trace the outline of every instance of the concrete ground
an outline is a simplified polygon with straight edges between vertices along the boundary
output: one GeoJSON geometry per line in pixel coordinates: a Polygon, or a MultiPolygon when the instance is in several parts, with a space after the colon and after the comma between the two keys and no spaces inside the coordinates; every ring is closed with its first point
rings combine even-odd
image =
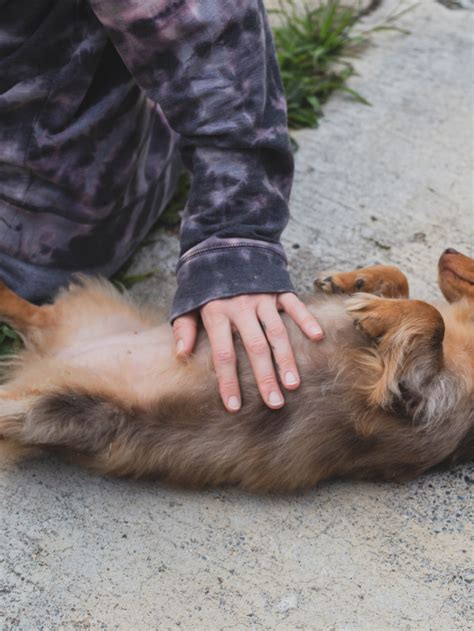
{"type": "MultiPolygon", "coordinates": [[[[473,628],[473,465],[428,475],[406,485],[327,482],[312,491],[290,496],[252,496],[231,488],[187,493],[164,487],[157,483],[102,479],[48,457],[19,465],[1,463],[0,594],[0,629],[98,629],[117,630],[185,629],[448,630],[473,628]]],[[[473,254],[473,195],[472,50],[473,14],[466,10],[450,10],[433,0],[424,0],[401,21],[413,34],[381,33],[356,64],[360,75],[350,84],[372,102],[372,107],[361,106],[342,96],[331,99],[320,129],[298,133],[297,173],[292,200],[293,218],[284,238],[295,283],[300,290],[310,289],[316,271],[327,268],[348,268],[374,261],[400,264],[412,280],[413,293],[424,298],[436,297],[436,257],[450,245],[473,254]]],[[[173,293],[172,271],[178,250],[175,236],[158,231],[156,243],[143,249],[135,259],[134,272],[160,267],[156,278],[135,287],[136,294],[166,304],[173,293]]],[[[369,20],[375,23],[393,3],[387,0],[369,20]]]]}

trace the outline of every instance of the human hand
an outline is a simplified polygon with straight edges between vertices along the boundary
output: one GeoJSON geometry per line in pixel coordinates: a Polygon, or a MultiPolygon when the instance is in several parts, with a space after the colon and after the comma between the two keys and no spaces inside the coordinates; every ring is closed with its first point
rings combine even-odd
{"type": "MultiPolygon", "coordinates": [[[[210,301],[199,310],[210,341],[214,366],[223,403],[228,411],[235,412],[241,408],[241,396],[236,366],[236,357],[232,335],[233,330],[238,332],[247,351],[260,393],[267,406],[273,409],[281,408],[284,404],[284,399],[276,376],[272,359],[272,354],[279,371],[281,381],[287,390],[295,390],[300,384],[300,378],[286,328],[278,311],[285,311],[311,340],[321,340],[324,335],[320,326],[304,304],[292,293],[266,294],[249,294],[210,301]]],[[[177,355],[184,358],[194,350],[197,334],[199,312],[195,311],[177,318],[172,326],[177,344],[177,355]]]]}

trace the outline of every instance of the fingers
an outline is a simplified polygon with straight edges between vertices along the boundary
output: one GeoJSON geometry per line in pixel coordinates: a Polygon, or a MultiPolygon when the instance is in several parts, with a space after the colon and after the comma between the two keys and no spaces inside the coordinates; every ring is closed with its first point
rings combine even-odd
{"type": "Polygon", "coordinates": [[[313,340],[319,340],[323,338],[324,334],[320,326],[317,321],[304,304],[293,293],[286,293],[278,295],[278,304],[294,321],[308,337],[313,340]]]}
{"type": "Polygon", "coordinates": [[[173,322],[173,331],[176,342],[176,352],[179,357],[184,357],[190,354],[193,350],[195,345],[197,334],[197,313],[190,313],[179,317],[173,322]]]}
{"type": "MultiPolygon", "coordinates": [[[[257,383],[260,393],[265,403],[272,409],[278,409],[284,405],[284,399],[279,386],[272,361],[271,351],[261,325],[254,312],[253,314],[246,313],[244,318],[238,317],[234,320],[239,332],[243,343],[248,355],[257,383]]],[[[279,343],[281,346],[281,339],[279,343]]]]}
{"type": "MultiPolygon", "coordinates": [[[[284,399],[275,370],[274,362],[277,366],[281,381],[288,390],[296,389],[300,384],[300,378],[286,328],[278,312],[277,306],[285,311],[310,339],[317,340],[322,339],[324,333],[318,323],[304,304],[292,293],[278,294],[259,294],[238,296],[226,299],[210,301],[199,310],[209,338],[214,366],[223,403],[228,411],[235,412],[241,408],[241,397],[236,364],[236,356],[233,342],[232,331],[238,332],[249,358],[261,396],[268,407],[279,410],[284,404],[284,399]]],[[[187,331],[190,324],[196,326],[196,320],[182,324],[181,331],[187,331]]],[[[182,334],[180,340],[188,339],[188,334],[182,334]]],[[[195,340],[196,332],[194,328],[193,346],[195,340]]]]}
{"type": "Polygon", "coordinates": [[[279,371],[281,380],[286,388],[290,390],[296,389],[300,384],[300,378],[287,331],[285,326],[275,306],[277,305],[266,302],[260,305],[257,313],[273,354],[274,359],[279,371]]]}
{"type": "Polygon", "coordinates": [[[239,410],[241,406],[241,396],[236,367],[236,358],[232,335],[230,320],[225,315],[219,314],[207,315],[203,312],[203,322],[209,337],[211,348],[214,366],[219,386],[220,395],[227,410],[231,412],[235,412],[239,410]]]}

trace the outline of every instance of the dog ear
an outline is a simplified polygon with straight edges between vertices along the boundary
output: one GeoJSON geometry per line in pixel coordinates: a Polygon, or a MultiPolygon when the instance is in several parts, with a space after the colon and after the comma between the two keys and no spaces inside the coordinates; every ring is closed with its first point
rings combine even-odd
{"type": "Polygon", "coordinates": [[[440,371],[442,365],[443,349],[442,345],[445,327],[443,319],[438,310],[433,306],[418,300],[398,300],[378,298],[367,294],[357,294],[346,302],[347,310],[354,319],[356,325],[372,343],[371,347],[359,349],[354,358],[360,369],[372,377],[363,381],[369,404],[391,410],[395,401],[405,402],[422,392],[425,383],[440,371]]]}

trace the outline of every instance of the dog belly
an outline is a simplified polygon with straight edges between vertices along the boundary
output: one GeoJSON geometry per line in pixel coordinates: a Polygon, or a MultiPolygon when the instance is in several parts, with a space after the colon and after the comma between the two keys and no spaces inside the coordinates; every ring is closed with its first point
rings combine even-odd
{"type": "MultiPolygon", "coordinates": [[[[201,330],[195,354],[189,362],[176,359],[174,335],[170,326],[165,324],[150,328],[132,328],[137,324],[128,322],[124,331],[100,336],[89,327],[89,338],[79,337],[56,351],[49,359],[60,363],[62,373],[74,368],[89,373],[88,383],[99,387],[104,384],[118,396],[126,398],[138,396],[142,400],[156,400],[162,393],[193,386],[216,387],[211,367],[209,343],[206,334],[201,330]]],[[[312,367],[324,367],[336,359],[340,344],[336,344],[336,339],[345,341],[345,345],[360,335],[354,328],[341,300],[324,298],[320,301],[316,300],[308,305],[325,329],[326,333],[324,342],[311,344],[290,318],[284,317],[287,324],[298,364],[303,372],[308,361],[312,367]]],[[[237,340],[241,368],[249,363],[245,353],[241,348],[241,341],[237,340]]],[[[250,370],[246,370],[247,379],[254,380],[250,370]]]]}
{"type": "Polygon", "coordinates": [[[172,331],[167,325],[139,332],[131,331],[108,336],[90,341],[80,342],[61,349],[54,354],[63,366],[86,369],[90,372],[96,373],[102,379],[106,378],[115,379],[119,383],[125,379],[129,385],[132,381],[138,389],[143,389],[148,379],[158,379],[160,373],[167,370],[172,362],[176,362],[172,331]]]}

